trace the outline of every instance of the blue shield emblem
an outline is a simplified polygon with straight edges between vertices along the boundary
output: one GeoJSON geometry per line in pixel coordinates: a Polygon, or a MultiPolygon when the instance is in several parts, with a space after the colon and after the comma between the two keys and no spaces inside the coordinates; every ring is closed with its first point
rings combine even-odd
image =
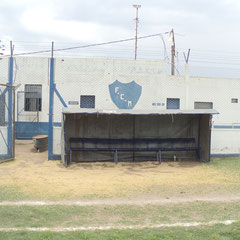
{"type": "Polygon", "coordinates": [[[120,109],[133,109],[137,103],[141,95],[142,91],[142,87],[134,81],[132,81],[128,83],[122,83],[117,80],[116,81],[109,85],[109,90],[111,98],[115,105],[120,109]]]}

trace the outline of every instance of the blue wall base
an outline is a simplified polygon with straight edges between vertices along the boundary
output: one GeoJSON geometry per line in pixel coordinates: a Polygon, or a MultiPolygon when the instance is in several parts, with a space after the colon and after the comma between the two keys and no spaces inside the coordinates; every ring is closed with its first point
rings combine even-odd
{"type": "MultiPolygon", "coordinates": [[[[49,122],[15,122],[15,138],[18,139],[31,139],[34,137],[32,136],[41,135],[48,135],[49,122]]],[[[61,127],[61,122],[56,122],[52,125],[54,126],[61,127]]]]}
{"type": "Polygon", "coordinates": [[[14,157],[10,154],[0,154],[0,160],[9,159],[13,158],[14,157]]]}
{"type": "Polygon", "coordinates": [[[61,155],[56,154],[52,154],[48,159],[49,160],[61,160],[61,155]]]}
{"type": "Polygon", "coordinates": [[[28,139],[32,139],[33,136],[42,134],[47,135],[48,135],[48,122],[15,122],[15,135],[16,139],[20,139],[23,138],[28,139]]]}
{"type": "Polygon", "coordinates": [[[237,154],[211,154],[211,157],[217,157],[221,158],[232,157],[240,157],[240,154],[236,153],[237,154]]]}

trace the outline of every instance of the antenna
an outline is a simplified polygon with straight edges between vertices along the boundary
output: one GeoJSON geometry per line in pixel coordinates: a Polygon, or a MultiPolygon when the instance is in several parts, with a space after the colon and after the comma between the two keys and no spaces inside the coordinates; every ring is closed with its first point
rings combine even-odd
{"type": "Polygon", "coordinates": [[[188,53],[186,57],[185,52],[183,53],[186,64],[188,64],[190,53],[190,49],[188,49],[188,53]]]}
{"type": "Polygon", "coordinates": [[[134,19],[136,22],[136,27],[135,31],[136,29],[135,40],[135,61],[137,57],[137,42],[138,28],[139,19],[138,16],[138,9],[141,8],[141,5],[133,5],[134,8],[136,8],[136,19],[134,19]]]}
{"type": "Polygon", "coordinates": [[[169,41],[173,42],[172,43],[171,50],[171,75],[175,75],[175,40],[174,31],[173,28],[170,32],[169,37],[169,41]]]}

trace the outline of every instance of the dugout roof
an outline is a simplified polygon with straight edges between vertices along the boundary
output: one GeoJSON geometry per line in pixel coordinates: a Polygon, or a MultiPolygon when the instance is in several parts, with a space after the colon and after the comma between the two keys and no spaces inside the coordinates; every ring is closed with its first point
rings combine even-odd
{"type": "Polygon", "coordinates": [[[78,114],[76,113],[83,114],[101,114],[120,115],[128,115],[126,114],[134,115],[157,115],[176,114],[209,114],[211,115],[219,113],[216,110],[212,109],[200,109],[186,110],[176,109],[158,110],[154,110],[156,111],[150,110],[133,110],[123,109],[111,110],[91,109],[78,108],[80,107],[76,108],[63,108],[62,112],[64,113],[62,114],[78,114]]]}

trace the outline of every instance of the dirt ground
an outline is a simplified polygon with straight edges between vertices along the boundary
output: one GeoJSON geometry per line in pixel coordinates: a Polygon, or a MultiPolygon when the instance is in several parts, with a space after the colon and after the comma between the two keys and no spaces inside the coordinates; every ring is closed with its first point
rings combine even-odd
{"type": "Polygon", "coordinates": [[[193,161],[171,162],[164,162],[160,165],[156,162],[126,163],[119,163],[116,165],[113,163],[74,163],[67,168],[59,161],[47,161],[47,152],[37,153],[34,150],[32,141],[28,140],[18,140],[16,143],[16,160],[9,162],[0,164],[0,187],[4,187],[16,190],[19,194],[21,200],[52,200],[109,199],[139,199],[172,199],[179,198],[212,197],[220,198],[225,196],[229,197],[236,196],[236,188],[240,185],[236,185],[236,179],[227,172],[222,172],[212,167],[208,164],[193,161]]]}

